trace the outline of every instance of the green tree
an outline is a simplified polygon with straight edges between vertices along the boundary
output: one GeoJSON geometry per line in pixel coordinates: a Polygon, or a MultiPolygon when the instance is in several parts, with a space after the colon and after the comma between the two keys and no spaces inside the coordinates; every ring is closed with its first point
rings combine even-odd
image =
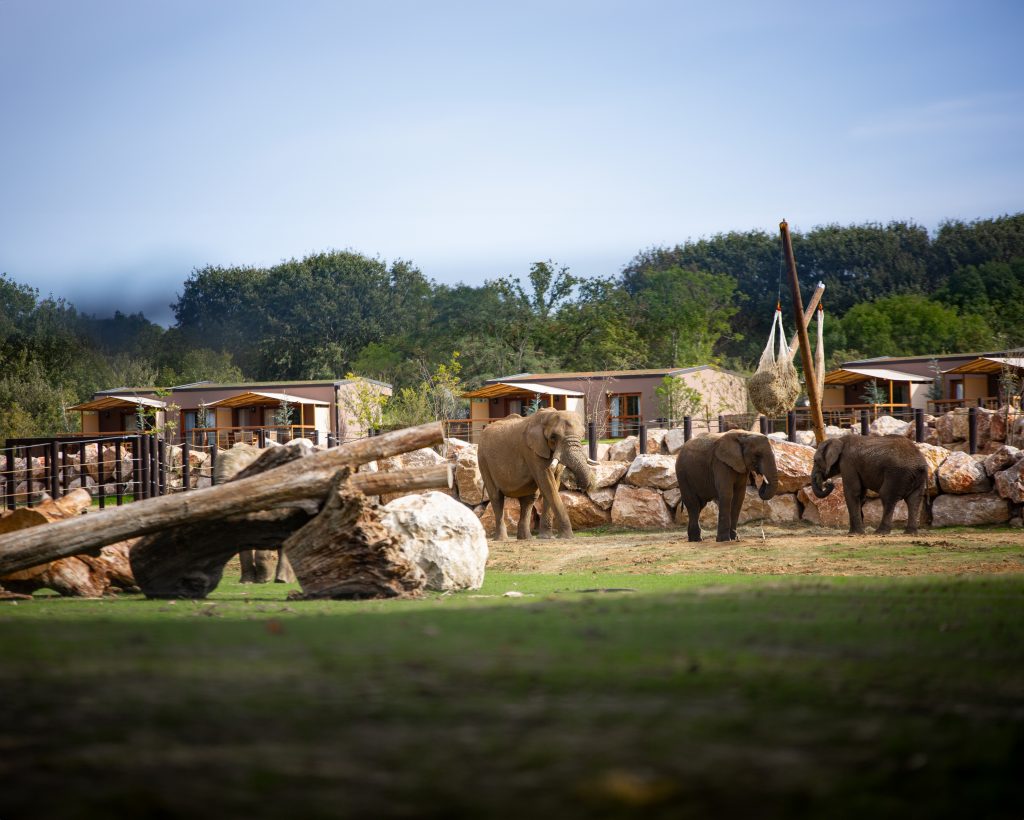
{"type": "Polygon", "coordinates": [[[655,389],[659,416],[673,422],[688,416],[693,416],[699,411],[703,403],[703,396],[699,391],[685,384],[681,379],[670,376],[665,376],[660,385],[655,389]]]}

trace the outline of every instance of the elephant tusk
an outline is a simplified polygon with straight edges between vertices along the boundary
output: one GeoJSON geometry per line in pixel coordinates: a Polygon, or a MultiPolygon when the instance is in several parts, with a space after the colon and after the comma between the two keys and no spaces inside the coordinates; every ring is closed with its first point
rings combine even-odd
{"type": "Polygon", "coordinates": [[[587,461],[587,463],[592,466],[599,466],[599,462],[597,460],[591,459],[588,456],[587,461]]]}

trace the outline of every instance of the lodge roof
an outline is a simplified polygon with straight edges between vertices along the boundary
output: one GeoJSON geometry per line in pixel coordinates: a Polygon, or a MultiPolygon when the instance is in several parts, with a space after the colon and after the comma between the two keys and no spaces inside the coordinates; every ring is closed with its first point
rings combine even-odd
{"type": "Polygon", "coordinates": [[[690,367],[674,368],[659,368],[624,370],[587,371],[571,372],[541,373],[528,372],[487,380],[486,384],[505,382],[530,381],[560,379],[611,378],[649,377],[653,376],[678,375],[708,369],[716,369],[710,364],[690,367]]]}

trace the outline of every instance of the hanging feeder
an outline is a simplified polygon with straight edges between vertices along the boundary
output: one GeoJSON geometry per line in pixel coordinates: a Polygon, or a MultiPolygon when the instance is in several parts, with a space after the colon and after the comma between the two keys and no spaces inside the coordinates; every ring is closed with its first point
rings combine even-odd
{"type": "Polygon", "coordinates": [[[747,381],[748,393],[752,404],[759,413],[769,417],[775,417],[783,415],[793,408],[801,390],[800,381],[791,360],[783,326],[781,305],[778,305],[774,314],[768,342],[761,356],[757,372],[747,381]],[[778,331],[778,344],[776,353],[776,327],[778,331]]]}

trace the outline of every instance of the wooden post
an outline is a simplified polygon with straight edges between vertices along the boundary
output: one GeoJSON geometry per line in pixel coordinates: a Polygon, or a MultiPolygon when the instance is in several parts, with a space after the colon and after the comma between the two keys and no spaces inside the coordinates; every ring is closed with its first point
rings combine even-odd
{"type": "Polygon", "coordinates": [[[190,463],[190,443],[186,438],[182,445],[182,475],[183,491],[188,491],[191,489],[190,484],[191,480],[190,463]]]}
{"type": "Polygon", "coordinates": [[[596,424],[593,420],[590,420],[587,425],[588,435],[588,455],[591,460],[597,460],[598,448],[596,424]]]}
{"type": "Polygon", "coordinates": [[[783,220],[780,224],[780,231],[789,277],[789,281],[792,294],[794,320],[797,326],[805,386],[810,404],[811,418],[816,440],[820,444],[825,438],[824,421],[818,397],[816,379],[812,354],[806,325],[803,319],[804,310],[800,292],[796,264],[787,222],[783,220]]]}
{"type": "MultiPolygon", "coordinates": [[[[821,282],[819,282],[803,314],[804,322],[804,327],[808,327],[815,311],[817,309],[826,286],[821,282]]],[[[789,346],[789,351],[790,361],[795,356],[798,348],[799,332],[799,328],[792,336],[789,346]]]]}
{"type": "Polygon", "coordinates": [[[6,502],[8,510],[14,510],[16,507],[16,500],[15,493],[17,483],[15,473],[15,450],[12,446],[5,449],[6,470],[5,474],[6,496],[6,502]]]}
{"type": "Polygon", "coordinates": [[[684,417],[683,421],[684,437],[684,442],[689,441],[692,437],[692,417],[688,415],[684,417]]]}

